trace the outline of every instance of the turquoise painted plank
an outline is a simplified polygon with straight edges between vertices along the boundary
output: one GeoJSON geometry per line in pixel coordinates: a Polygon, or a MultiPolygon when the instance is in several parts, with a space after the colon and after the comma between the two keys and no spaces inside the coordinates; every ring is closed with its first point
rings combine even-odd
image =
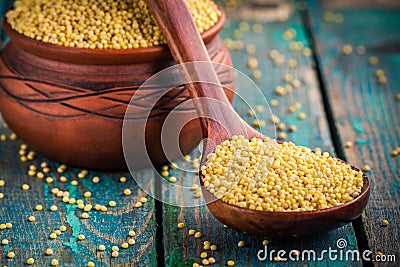
{"type": "MultiPolygon", "coordinates": [[[[368,175],[371,180],[371,195],[369,205],[362,219],[368,241],[367,245],[375,255],[381,252],[385,255],[396,255],[397,262],[400,257],[400,244],[398,240],[400,235],[399,219],[400,215],[399,203],[400,199],[400,156],[394,157],[390,155],[391,151],[400,145],[400,102],[396,100],[396,95],[400,93],[400,82],[398,76],[400,72],[400,6],[398,1],[392,1],[376,3],[371,1],[365,1],[363,8],[354,8],[355,3],[347,3],[341,2],[333,4],[328,1],[310,1],[310,14],[312,14],[312,30],[317,47],[317,53],[326,87],[326,93],[332,108],[335,125],[339,137],[337,141],[340,146],[349,141],[354,142],[354,147],[346,149],[339,148],[344,157],[359,167],[367,164],[372,167],[368,175]],[[326,19],[327,11],[344,18],[342,23],[336,23],[326,19]],[[379,69],[383,70],[388,82],[383,84],[379,83],[375,72],[379,69]],[[353,46],[353,52],[347,55],[342,53],[342,47],[346,44],[353,46]],[[384,218],[389,221],[389,227],[382,227],[381,222],[384,218]],[[370,64],[371,57],[377,57],[377,64],[370,64]],[[359,45],[365,47],[365,53],[360,53],[359,45]]],[[[391,261],[389,265],[396,266],[396,262],[391,261]]]]}
{"type": "MultiPolygon", "coordinates": [[[[0,245],[0,266],[23,266],[29,257],[35,258],[35,266],[50,266],[51,259],[58,259],[60,266],[86,266],[90,260],[98,266],[157,266],[155,233],[156,229],[154,210],[154,200],[149,197],[148,202],[138,209],[133,206],[145,194],[134,182],[128,173],[109,173],[89,171],[88,175],[82,179],[76,177],[81,170],[70,168],[63,174],[57,173],[56,168],[60,165],[40,156],[31,162],[21,163],[18,153],[21,140],[12,141],[9,137],[11,130],[4,128],[2,121],[0,127],[0,136],[5,135],[8,139],[0,142],[0,180],[5,180],[5,185],[0,187],[0,193],[4,193],[4,198],[0,200],[0,224],[10,222],[14,226],[10,229],[0,230],[0,240],[9,239],[8,245],[0,245]],[[50,192],[53,187],[70,193],[70,198],[83,199],[85,203],[98,204],[108,206],[108,212],[97,211],[93,208],[89,213],[90,217],[86,219],[81,218],[82,211],[75,205],[67,204],[50,192]],[[47,184],[44,179],[29,176],[27,172],[32,164],[39,166],[42,161],[48,162],[52,172],[46,175],[54,178],[54,182],[47,184]],[[129,230],[134,230],[137,235],[134,239],[137,243],[126,249],[122,249],[121,244],[127,241],[129,230]],[[48,237],[62,225],[66,225],[67,230],[54,240],[48,237]],[[119,258],[111,258],[111,249],[114,245],[120,247],[119,258]],[[132,192],[132,196],[125,196],[122,191],[128,187],[132,192]],[[51,248],[55,253],[51,256],[45,256],[46,248],[51,248]],[[117,201],[117,206],[112,208],[107,205],[110,200],[117,201]],[[119,176],[128,176],[127,182],[123,183],[119,182],[119,176]],[[9,259],[6,254],[11,251],[15,252],[15,259],[9,259]],[[26,191],[21,189],[23,183],[30,185],[30,190],[26,191]],[[85,191],[90,191],[93,195],[88,198],[82,197],[85,191]],[[92,183],[93,176],[97,176],[101,179],[99,183],[92,183]],[[64,183],[60,182],[60,175],[67,177],[68,181],[64,183]],[[49,210],[51,205],[56,205],[59,209],[54,212],[49,210]],[[98,246],[102,244],[106,246],[106,251],[99,251],[98,246]],[[40,204],[44,206],[42,211],[36,211],[35,207],[40,204]],[[28,221],[28,216],[36,216],[36,221],[32,222],[28,221]],[[81,233],[87,238],[81,241],[77,240],[81,233]],[[78,180],[78,186],[71,185],[72,180],[78,180]]],[[[151,177],[152,172],[144,172],[140,174],[151,177]]]]}

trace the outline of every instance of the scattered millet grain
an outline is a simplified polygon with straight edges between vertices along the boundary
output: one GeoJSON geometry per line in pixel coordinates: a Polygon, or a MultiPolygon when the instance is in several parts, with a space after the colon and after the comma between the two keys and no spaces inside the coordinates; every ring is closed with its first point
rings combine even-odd
{"type": "Polygon", "coordinates": [[[237,246],[239,247],[243,247],[245,245],[244,242],[245,241],[240,240],[242,241],[239,241],[237,246]]]}
{"type": "Polygon", "coordinates": [[[127,178],[123,176],[124,177],[120,177],[119,181],[122,183],[125,183],[127,180],[127,178]]]}
{"type": "Polygon", "coordinates": [[[135,204],[135,208],[139,208],[142,207],[143,203],[141,202],[136,202],[135,204]]]}
{"type": "Polygon", "coordinates": [[[348,55],[352,53],[353,49],[351,45],[350,44],[346,44],[342,46],[342,53],[346,55],[348,55]]]}
{"type": "Polygon", "coordinates": [[[95,267],[95,263],[90,261],[87,263],[87,267],[95,267]]]}
{"type": "Polygon", "coordinates": [[[298,118],[301,120],[305,120],[307,117],[306,113],[302,112],[298,114],[298,118]]]}
{"type": "Polygon", "coordinates": [[[130,230],[128,234],[129,236],[133,237],[137,236],[136,235],[135,231],[131,230],[130,230]]]}
{"type": "Polygon", "coordinates": [[[290,68],[294,68],[296,67],[298,63],[296,59],[291,58],[289,59],[288,60],[288,67],[290,68]]]}
{"type": "Polygon", "coordinates": [[[257,33],[261,33],[263,28],[262,24],[258,23],[254,23],[256,24],[253,24],[252,28],[253,32],[257,33]]]}
{"type": "Polygon", "coordinates": [[[15,253],[11,251],[9,253],[8,251],[7,257],[11,259],[13,259],[15,257],[15,253]]]}
{"type": "Polygon", "coordinates": [[[26,190],[25,191],[30,189],[30,186],[27,184],[23,184],[22,186],[22,190],[26,190]]]}
{"type": "Polygon", "coordinates": [[[92,211],[90,210],[94,207],[90,204],[89,204],[85,205],[86,206],[82,209],[86,212],[92,211]]]}
{"type": "Polygon", "coordinates": [[[183,222],[179,222],[181,223],[178,223],[177,227],[181,229],[185,227],[185,224],[183,222]]]}
{"type": "Polygon", "coordinates": [[[121,248],[126,249],[130,246],[129,245],[127,242],[125,242],[121,244],[121,248]]]}
{"type": "Polygon", "coordinates": [[[58,210],[58,207],[54,205],[53,204],[50,208],[50,211],[54,212],[58,210]]]}
{"type": "Polygon", "coordinates": [[[201,189],[197,189],[194,195],[194,198],[200,198],[202,196],[202,192],[201,189]]]}
{"type": "Polygon", "coordinates": [[[1,244],[4,245],[8,245],[9,242],[8,239],[2,239],[1,244]]]}
{"type": "Polygon", "coordinates": [[[56,239],[57,237],[56,233],[51,233],[49,237],[51,238],[49,239],[56,239]]]}
{"type": "Polygon", "coordinates": [[[270,101],[270,105],[273,107],[275,107],[279,105],[279,101],[275,99],[273,99],[270,101]]]}
{"type": "Polygon", "coordinates": [[[265,127],[266,124],[264,120],[258,119],[257,119],[253,121],[253,126],[256,127],[261,128],[265,127]]]}
{"type": "Polygon", "coordinates": [[[49,255],[53,255],[53,250],[51,248],[47,248],[49,249],[46,249],[45,254],[51,256],[49,255]]]}
{"type": "Polygon", "coordinates": [[[349,148],[353,147],[353,142],[350,141],[346,141],[344,146],[345,148],[349,148]]]}
{"type": "Polygon", "coordinates": [[[312,50],[308,47],[304,47],[306,48],[303,48],[302,52],[303,56],[308,57],[310,57],[312,54],[312,50]]]}
{"type": "Polygon", "coordinates": [[[267,245],[269,244],[269,240],[265,239],[262,241],[262,245],[266,246],[267,245]]]}
{"type": "Polygon", "coordinates": [[[385,227],[389,225],[389,224],[388,220],[384,219],[381,221],[381,226],[385,227]]]}
{"type": "Polygon", "coordinates": [[[209,265],[210,264],[208,260],[209,259],[203,259],[202,262],[203,265],[209,265]]]}
{"type": "Polygon", "coordinates": [[[190,235],[194,235],[195,234],[195,230],[191,229],[188,231],[189,236],[190,235]]]}
{"type": "Polygon", "coordinates": [[[130,189],[126,189],[123,191],[124,195],[128,196],[132,194],[131,190],[130,189]]]}
{"type": "Polygon", "coordinates": [[[62,227],[61,225],[59,229],[61,229],[59,230],[63,232],[66,231],[66,226],[62,225],[62,227]]]}
{"type": "Polygon", "coordinates": [[[204,259],[205,258],[207,258],[207,252],[202,252],[200,255],[200,257],[204,259]]]}
{"type": "Polygon", "coordinates": [[[85,236],[83,234],[79,234],[78,236],[78,240],[84,240],[85,238],[85,236]]]}
{"type": "Polygon", "coordinates": [[[9,138],[12,142],[13,141],[17,139],[17,135],[15,133],[11,133],[9,136],[9,138]]]}
{"type": "Polygon", "coordinates": [[[264,106],[262,105],[257,105],[256,104],[255,109],[257,113],[262,113],[264,110],[264,106]]]}
{"type": "Polygon", "coordinates": [[[6,186],[5,185],[5,181],[4,180],[0,180],[0,187],[6,186]]]}
{"type": "Polygon", "coordinates": [[[271,115],[270,120],[271,123],[278,124],[280,122],[280,118],[276,115],[271,115]]]}
{"type": "Polygon", "coordinates": [[[286,124],[284,123],[280,123],[277,125],[277,129],[281,131],[284,131],[286,128],[286,124]]]}
{"type": "Polygon", "coordinates": [[[216,251],[217,250],[217,246],[215,245],[211,245],[210,250],[212,251],[216,251]]]}
{"type": "Polygon", "coordinates": [[[170,168],[173,170],[178,169],[178,167],[177,163],[173,162],[170,164],[170,168]]]}
{"type": "Polygon", "coordinates": [[[0,199],[3,199],[4,197],[4,193],[0,193],[0,199]]]}
{"type": "Polygon", "coordinates": [[[202,235],[201,232],[197,232],[194,234],[195,238],[201,238],[202,235]]]}
{"type": "Polygon", "coordinates": [[[286,89],[285,88],[281,86],[277,86],[275,89],[275,93],[280,96],[286,95],[287,93],[286,89]]]}
{"type": "Polygon", "coordinates": [[[248,68],[252,70],[254,70],[258,68],[259,64],[258,59],[254,57],[249,57],[247,63],[248,68]]]}
{"type": "Polygon", "coordinates": [[[369,59],[369,63],[372,65],[376,65],[378,62],[378,58],[375,56],[370,56],[369,59]]]}
{"type": "Polygon", "coordinates": [[[83,196],[86,198],[90,198],[92,194],[91,193],[90,191],[85,191],[87,192],[84,192],[83,196]]]}
{"type": "Polygon", "coordinates": [[[55,230],[54,233],[58,236],[62,235],[61,234],[61,231],[59,230],[55,230]]]}
{"type": "Polygon", "coordinates": [[[98,250],[101,251],[105,251],[106,249],[107,248],[103,245],[99,245],[98,250]]]}
{"type": "Polygon", "coordinates": [[[108,203],[110,207],[115,207],[116,206],[116,202],[114,201],[109,201],[109,203],[108,203]]]}
{"type": "Polygon", "coordinates": [[[268,55],[271,59],[276,60],[280,55],[279,51],[278,51],[274,49],[273,49],[269,51],[268,55]]]}
{"type": "Polygon", "coordinates": [[[35,261],[34,260],[33,258],[29,258],[26,263],[29,265],[33,265],[35,261]]]}
{"type": "Polygon", "coordinates": [[[84,213],[83,212],[81,216],[84,220],[85,219],[89,218],[89,214],[85,212],[84,213]]]}
{"type": "Polygon", "coordinates": [[[41,205],[36,205],[35,209],[38,211],[41,211],[43,208],[43,206],[41,205]]]}
{"type": "Polygon", "coordinates": [[[51,265],[54,266],[55,266],[59,265],[59,261],[56,259],[52,259],[51,261],[51,265]]]}
{"type": "Polygon", "coordinates": [[[109,209],[105,206],[100,205],[99,210],[103,212],[107,212],[108,210],[109,209]]]}
{"type": "Polygon", "coordinates": [[[228,266],[234,266],[235,264],[236,263],[232,260],[228,260],[227,263],[228,266]]]}
{"type": "Polygon", "coordinates": [[[170,181],[168,182],[174,183],[178,180],[177,179],[175,176],[171,176],[171,178],[170,176],[168,180],[170,181]]]}
{"type": "Polygon", "coordinates": [[[278,137],[279,140],[283,140],[287,138],[287,133],[283,132],[279,132],[277,137],[278,137]]]}
{"type": "Polygon", "coordinates": [[[128,244],[130,245],[134,245],[136,242],[134,239],[130,238],[128,240],[128,244]]]}
{"type": "Polygon", "coordinates": [[[115,258],[119,256],[119,252],[117,251],[113,251],[111,254],[111,256],[115,258]]]}
{"type": "Polygon", "coordinates": [[[365,165],[362,167],[362,171],[367,172],[369,172],[371,169],[369,165],[365,165]]]}
{"type": "Polygon", "coordinates": [[[96,184],[100,182],[100,178],[98,176],[94,176],[92,179],[92,183],[95,183],[96,184]]]}

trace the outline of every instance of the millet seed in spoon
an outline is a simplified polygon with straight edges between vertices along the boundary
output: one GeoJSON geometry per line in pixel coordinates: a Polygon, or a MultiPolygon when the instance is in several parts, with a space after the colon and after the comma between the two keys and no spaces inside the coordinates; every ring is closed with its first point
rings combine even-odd
{"type": "Polygon", "coordinates": [[[227,140],[216,146],[214,152],[207,155],[207,160],[201,171],[204,178],[204,186],[217,198],[232,205],[252,210],[265,211],[307,211],[324,209],[340,205],[352,200],[360,194],[363,184],[363,173],[352,169],[349,165],[329,156],[328,152],[313,151],[305,147],[297,146],[290,142],[277,143],[271,139],[262,140],[257,138],[246,139],[242,136],[233,136],[231,140],[227,140]]]}

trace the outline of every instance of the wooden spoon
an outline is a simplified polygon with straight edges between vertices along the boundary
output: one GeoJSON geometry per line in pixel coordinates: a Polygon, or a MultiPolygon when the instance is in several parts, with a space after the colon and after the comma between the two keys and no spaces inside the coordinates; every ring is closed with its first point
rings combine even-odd
{"type": "MultiPolygon", "coordinates": [[[[180,67],[184,80],[188,82],[186,86],[195,102],[196,109],[201,118],[202,128],[207,140],[203,149],[204,156],[212,152],[217,144],[230,139],[234,135],[242,135],[247,138],[257,137],[264,139],[265,137],[242,120],[230,104],[219,82],[217,74],[211,64],[206,64],[211,62],[204,44],[194,22],[189,9],[184,0],[146,0],[149,7],[165,36],[169,47],[176,63],[203,62],[198,64],[190,64],[180,67]]],[[[335,207],[320,210],[303,212],[280,212],[256,211],[237,207],[226,203],[216,198],[203,186],[202,190],[209,209],[216,218],[228,226],[247,233],[255,235],[273,237],[296,237],[322,233],[336,228],[357,218],[366,206],[369,196],[370,190],[368,178],[364,175],[364,184],[361,194],[350,202],[335,207]]],[[[205,163],[208,158],[202,156],[201,165],[205,163]]],[[[203,178],[200,173],[200,180],[203,185],[203,178]]]]}

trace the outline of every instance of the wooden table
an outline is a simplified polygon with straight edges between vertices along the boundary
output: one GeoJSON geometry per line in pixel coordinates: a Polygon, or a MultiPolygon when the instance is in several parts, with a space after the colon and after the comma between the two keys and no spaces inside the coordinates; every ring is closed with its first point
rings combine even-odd
{"type": "MultiPolygon", "coordinates": [[[[391,151],[400,145],[400,101],[396,95],[400,93],[400,5],[394,1],[314,1],[289,3],[264,13],[259,12],[250,18],[242,18],[255,10],[250,5],[242,12],[233,11],[236,1],[224,1],[229,20],[220,35],[226,40],[243,40],[243,49],[239,42],[228,41],[235,67],[253,78],[268,100],[276,99],[280,104],[271,110],[287,125],[297,125],[297,131],[288,133],[287,139],[312,148],[319,147],[361,168],[366,164],[370,165],[371,196],[368,206],[362,217],[341,228],[322,235],[300,240],[269,240],[268,251],[286,250],[315,251],[319,258],[323,250],[334,249],[345,252],[372,250],[371,259],[376,255],[386,259],[386,263],[356,260],[349,257],[334,259],[326,254],[315,261],[305,259],[297,261],[259,261],[256,253],[263,248],[263,239],[250,236],[225,227],[210,214],[206,207],[184,208],[163,204],[150,198],[141,208],[134,208],[135,204],[144,194],[127,173],[105,173],[92,171],[83,179],[76,178],[80,170],[71,167],[63,174],[56,172],[58,164],[38,155],[31,163],[20,162],[18,153],[22,140],[10,140],[11,131],[1,123],[0,134],[6,136],[6,141],[0,141],[0,178],[6,182],[0,189],[4,196],[0,201],[0,223],[12,222],[12,228],[0,230],[0,239],[9,239],[8,245],[0,245],[0,266],[23,266],[30,257],[35,258],[35,266],[49,266],[52,259],[57,259],[60,266],[86,266],[90,260],[98,266],[191,266],[195,262],[201,263],[200,253],[204,251],[203,242],[208,241],[217,246],[217,251],[207,250],[208,256],[215,257],[217,266],[226,266],[228,260],[234,260],[237,266],[327,266],[351,266],[372,265],[399,266],[400,258],[399,196],[400,192],[400,155],[392,158],[391,151]],[[117,201],[117,206],[103,213],[92,209],[89,219],[81,219],[82,210],[75,205],[65,203],[49,191],[55,187],[70,191],[70,197],[84,200],[83,193],[90,190],[93,195],[84,202],[105,205],[111,200],[117,201]],[[53,183],[27,175],[30,164],[39,165],[43,161],[48,162],[53,183]],[[288,73],[301,82],[300,86],[284,96],[276,95],[275,88],[279,85],[285,86],[284,76],[288,73]],[[120,250],[119,257],[111,258],[111,247],[127,242],[129,230],[136,231],[135,244],[120,250]],[[277,67],[268,55],[273,48],[285,56],[283,64],[277,67]],[[254,74],[247,66],[248,57],[258,57],[260,73],[254,74]],[[64,224],[67,230],[54,240],[48,236],[64,224]],[[292,114],[287,109],[297,102],[301,103],[301,108],[292,114]],[[198,239],[188,234],[189,229],[201,231],[202,237],[198,239]],[[383,69],[386,82],[375,75],[377,69],[383,69]],[[133,193],[130,197],[122,194],[124,188],[130,188],[133,193]],[[307,114],[306,120],[299,120],[297,116],[301,111],[307,114]],[[53,248],[53,256],[45,256],[46,248],[53,248]],[[127,176],[128,180],[125,184],[119,181],[119,176],[127,176]],[[20,188],[24,183],[30,185],[30,190],[25,191],[20,188]],[[15,259],[6,258],[9,251],[15,252],[15,259]],[[387,227],[380,226],[383,219],[390,221],[387,227]],[[99,176],[101,181],[92,183],[92,176],[99,176]],[[63,184],[59,178],[62,174],[69,181],[63,184]],[[37,204],[43,205],[43,211],[34,210],[37,204]],[[27,221],[30,215],[36,216],[36,222],[27,221]],[[106,245],[106,251],[97,250],[100,244],[106,245]],[[245,49],[250,43],[256,47],[254,54],[251,48],[245,49]],[[55,204],[59,209],[53,212],[48,209],[55,204]],[[86,240],[78,241],[79,234],[85,235],[86,240]],[[69,183],[75,178],[78,182],[77,187],[69,183]],[[181,222],[186,224],[182,230],[176,226],[181,222]],[[346,142],[351,142],[354,146],[346,148],[346,142]],[[237,245],[240,240],[244,241],[243,248],[237,245]],[[251,21],[255,18],[266,21],[251,21]],[[282,21],[267,21],[276,18],[282,21]]],[[[170,175],[176,176],[179,184],[183,180],[195,183],[198,177],[192,172],[171,170],[170,175]]],[[[236,98],[234,106],[251,124],[253,118],[247,115],[248,108],[236,98]]],[[[246,99],[251,106],[265,103],[250,94],[246,99]]],[[[177,164],[184,168],[191,168],[191,163],[178,159],[177,164]]],[[[152,171],[144,171],[141,175],[153,177],[152,171]]],[[[175,197],[164,189],[166,199],[175,197]]],[[[273,129],[267,119],[266,131],[273,129]]]]}

